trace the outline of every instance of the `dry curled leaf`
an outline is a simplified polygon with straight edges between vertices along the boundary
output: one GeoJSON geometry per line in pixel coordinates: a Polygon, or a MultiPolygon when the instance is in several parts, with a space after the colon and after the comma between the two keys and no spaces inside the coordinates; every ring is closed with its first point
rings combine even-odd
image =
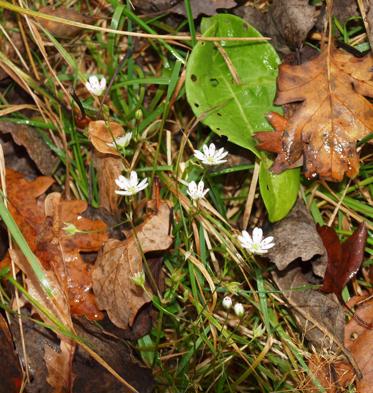
{"type": "Polygon", "coordinates": [[[124,135],[125,133],[123,127],[119,124],[115,122],[106,122],[102,120],[96,121],[90,121],[88,128],[88,135],[89,139],[95,148],[98,152],[104,154],[108,154],[116,156],[120,156],[120,154],[115,147],[108,146],[108,143],[112,143],[115,139],[124,135]]]}
{"type": "Polygon", "coordinates": [[[367,229],[364,223],[361,223],[354,233],[342,244],[341,243],[334,229],[326,226],[322,227],[318,226],[317,229],[322,240],[328,255],[328,261],[327,268],[321,290],[327,293],[335,293],[341,300],[341,294],[344,287],[357,273],[363,261],[365,244],[367,237],[367,229]]]}
{"type": "Polygon", "coordinates": [[[124,169],[122,161],[119,157],[115,157],[93,153],[93,157],[94,165],[97,172],[99,195],[100,207],[104,208],[108,211],[114,214],[119,213],[119,195],[114,192],[118,189],[114,180],[119,177],[124,169]]]}
{"type": "MultiPolygon", "coordinates": [[[[341,181],[345,174],[350,177],[356,176],[359,170],[359,159],[355,143],[373,131],[373,106],[364,96],[373,97],[373,84],[372,75],[373,59],[370,55],[363,58],[356,58],[346,52],[332,48],[325,48],[318,57],[299,66],[281,65],[278,80],[278,90],[275,103],[279,105],[294,102],[302,102],[299,108],[289,120],[288,125],[282,135],[282,142],[281,149],[272,168],[273,172],[278,173],[294,166],[303,157],[305,169],[305,175],[309,178],[319,177],[323,179],[334,181],[341,181]]],[[[269,152],[276,149],[268,148],[269,152]]]]}
{"type": "Polygon", "coordinates": [[[161,201],[157,211],[146,218],[144,222],[131,231],[128,238],[123,241],[111,239],[106,243],[96,262],[93,272],[93,287],[99,307],[107,311],[109,317],[116,326],[125,329],[131,326],[140,308],[151,300],[148,293],[134,283],[132,277],[137,273],[144,271],[143,262],[143,253],[166,250],[172,245],[172,239],[170,232],[170,221],[171,209],[166,201],[161,201]]]}

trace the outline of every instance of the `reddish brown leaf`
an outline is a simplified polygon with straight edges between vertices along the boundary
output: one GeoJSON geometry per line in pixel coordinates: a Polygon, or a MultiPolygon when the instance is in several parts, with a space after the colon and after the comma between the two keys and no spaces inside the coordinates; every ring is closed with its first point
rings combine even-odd
{"type": "Polygon", "coordinates": [[[272,132],[257,132],[254,136],[257,142],[257,146],[259,149],[274,153],[280,154],[282,150],[282,141],[283,133],[288,125],[288,121],[282,116],[275,112],[271,112],[267,115],[267,119],[276,131],[272,132]]]}
{"type": "MultiPolygon", "coordinates": [[[[372,360],[373,354],[373,330],[366,327],[361,324],[361,320],[365,321],[368,325],[373,325],[373,300],[371,299],[368,301],[362,302],[362,304],[357,308],[356,313],[357,318],[352,318],[346,326],[345,329],[345,346],[350,351],[358,365],[362,374],[362,379],[356,381],[357,389],[357,393],[373,393],[373,364],[372,360]]],[[[349,303],[349,306],[357,300],[363,300],[360,298],[355,299],[353,297],[349,303]]]]}
{"type": "Polygon", "coordinates": [[[367,56],[363,58],[355,58],[351,55],[340,50],[332,49],[329,57],[329,51],[326,47],[318,57],[301,65],[291,66],[283,63],[280,67],[277,96],[275,103],[279,105],[294,102],[302,102],[295,114],[289,119],[289,123],[283,135],[281,150],[277,157],[272,169],[275,174],[292,167],[303,157],[306,170],[305,174],[309,179],[318,176],[324,179],[334,181],[341,181],[346,173],[350,177],[355,177],[359,170],[359,160],[356,148],[356,142],[373,131],[373,105],[364,96],[373,97],[373,84],[371,70],[373,66],[373,56],[367,56]]]}
{"type": "Polygon", "coordinates": [[[80,216],[87,208],[87,203],[81,200],[67,201],[62,200],[60,194],[53,193],[48,195],[45,202],[45,212],[52,220],[46,224],[37,244],[36,254],[40,259],[45,267],[53,270],[63,283],[68,294],[71,312],[74,315],[84,315],[90,319],[100,319],[104,316],[97,307],[95,298],[92,290],[91,267],[83,261],[80,252],[94,252],[99,250],[107,239],[107,231],[106,224],[99,220],[91,220],[80,216]],[[79,231],[74,234],[70,234],[63,228],[70,223],[79,231]]]}
{"type": "Polygon", "coordinates": [[[40,260],[45,270],[53,272],[62,290],[68,297],[72,314],[77,315],[84,315],[91,319],[100,319],[104,316],[97,307],[92,288],[90,265],[84,263],[79,252],[97,252],[107,239],[106,226],[102,221],[86,219],[80,215],[87,209],[87,203],[83,201],[63,201],[58,193],[49,194],[45,203],[37,198],[53,183],[53,179],[46,177],[40,177],[32,181],[25,180],[20,173],[7,169],[7,192],[9,204],[9,209],[32,250],[40,260]],[[69,224],[73,224],[80,231],[71,236],[63,228],[69,224]]]}
{"type": "Polygon", "coordinates": [[[334,293],[341,299],[341,293],[344,287],[357,273],[363,260],[365,243],[367,238],[367,230],[365,224],[362,222],[349,239],[342,244],[341,243],[334,229],[326,226],[321,227],[317,227],[319,234],[328,253],[328,263],[321,291],[328,293],[334,293]]]}

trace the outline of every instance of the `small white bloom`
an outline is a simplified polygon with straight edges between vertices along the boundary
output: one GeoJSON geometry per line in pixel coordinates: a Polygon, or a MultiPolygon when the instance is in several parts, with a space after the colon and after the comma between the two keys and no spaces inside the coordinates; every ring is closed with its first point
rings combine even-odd
{"type": "Polygon", "coordinates": [[[188,184],[188,188],[187,192],[190,197],[194,200],[198,200],[204,198],[204,197],[209,190],[208,188],[206,189],[204,189],[204,182],[201,180],[198,184],[194,181],[193,181],[188,184]]]}
{"type": "Polygon", "coordinates": [[[85,86],[90,93],[96,96],[101,96],[104,91],[106,87],[106,81],[105,77],[102,77],[100,81],[96,75],[93,75],[88,78],[88,80],[85,84],[85,86]]]}
{"type": "Polygon", "coordinates": [[[225,297],[224,298],[222,302],[222,306],[227,310],[229,310],[232,306],[233,303],[231,297],[227,296],[225,297]]]}
{"type": "Polygon", "coordinates": [[[276,244],[272,241],[275,239],[271,236],[267,237],[268,238],[263,238],[263,232],[261,228],[254,228],[251,237],[248,232],[244,230],[241,236],[238,236],[238,240],[241,242],[241,246],[246,249],[255,254],[263,254],[267,253],[270,248],[271,248],[276,244]]]}
{"type": "Polygon", "coordinates": [[[196,150],[194,152],[195,157],[200,160],[203,164],[208,165],[217,165],[225,162],[228,161],[224,159],[228,154],[229,153],[223,149],[225,148],[221,148],[217,150],[215,146],[212,142],[209,146],[205,145],[202,146],[203,153],[202,151],[196,150]]]}
{"type": "Polygon", "coordinates": [[[244,314],[244,308],[242,304],[240,303],[235,303],[234,307],[233,308],[235,313],[238,317],[242,317],[244,314]]]}
{"type": "Polygon", "coordinates": [[[122,195],[129,196],[134,195],[139,192],[145,189],[148,185],[148,180],[149,179],[145,178],[139,182],[139,180],[136,172],[132,171],[130,174],[129,178],[127,178],[121,175],[116,179],[115,178],[115,182],[120,189],[121,190],[116,190],[115,193],[122,195]]]}
{"type": "Polygon", "coordinates": [[[124,148],[128,146],[132,137],[132,132],[128,132],[128,133],[115,139],[115,141],[109,143],[105,143],[110,147],[115,148],[117,147],[124,148]]]}
{"type": "Polygon", "coordinates": [[[135,285],[140,287],[144,287],[145,283],[145,275],[144,271],[140,271],[140,272],[135,273],[131,278],[135,285]]]}

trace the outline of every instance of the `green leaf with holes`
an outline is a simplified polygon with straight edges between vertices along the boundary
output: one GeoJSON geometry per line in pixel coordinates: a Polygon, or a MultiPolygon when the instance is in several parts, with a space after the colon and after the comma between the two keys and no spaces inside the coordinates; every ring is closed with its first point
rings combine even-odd
{"type": "Polygon", "coordinates": [[[278,175],[271,173],[270,168],[273,163],[269,158],[263,156],[260,163],[259,176],[259,182],[260,192],[267,210],[270,222],[274,222],[280,220],[285,217],[293,206],[296,200],[300,184],[300,169],[298,168],[288,170],[278,175]]]}
{"type": "MultiPolygon", "coordinates": [[[[276,81],[278,70],[279,58],[273,47],[268,42],[226,41],[218,44],[211,42],[199,42],[192,51],[187,65],[186,78],[186,92],[188,101],[195,114],[217,134],[226,136],[232,142],[249,149],[259,156],[252,135],[257,131],[272,130],[265,117],[268,112],[273,111],[281,112],[280,108],[274,106],[273,101],[276,90],[276,81]]],[[[240,37],[261,37],[260,33],[242,19],[236,16],[225,14],[220,14],[210,18],[204,18],[201,25],[203,36],[240,37]]]]}

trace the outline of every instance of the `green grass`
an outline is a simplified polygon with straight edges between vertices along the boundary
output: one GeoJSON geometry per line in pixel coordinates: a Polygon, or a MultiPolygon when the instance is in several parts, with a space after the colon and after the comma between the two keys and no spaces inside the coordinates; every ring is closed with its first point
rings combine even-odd
{"type": "MultiPolygon", "coordinates": [[[[82,30],[82,37],[66,40],[54,37],[45,30],[40,31],[49,51],[45,51],[38,41],[32,53],[39,75],[25,70],[18,58],[7,58],[5,53],[0,53],[0,60],[18,76],[18,80],[35,94],[39,110],[31,117],[17,112],[0,119],[36,128],[60,162],[54,176],[61,188],[69,187],[73,197],[88,200],[94,208],[100,205],[96,174],[91,162],[92,149],[88,140],[86,129],[79,129],[76,124],[79,108],[71,94],[73,86],[89,118],[118,122],[135,136],[122,163],[126,169],[132,168],[150,178],[159,177],[162,186],[161,195],[172,202],[174,215],[173,224],[174,246],[164,256],[165,292],[153,299],[154,308],[158,311],[157,319],[150,333],[134,344],[146,364],[152,367],[159,392],[281,392],[298,391],[311,377],[320,392],[324,391],[315,378],[307,375],[310,350],[304,343],[292,315],[271,279],[269,268],[243,251],[237,240],[254,166],[248,152],[243,160],[236,148],[219,139],[216,143],[229,149],[235,160],[227,166],[206,170],[193,159],[193,148],[198,148],[216,137],[193,118],[186,102],[184,87],[179,86],[190,49],[195,44],[197,27],[191,15],[190,0],[184,0],[188,17],[176,26],[167,25],[167,15],[141,17],[135,13],[128,2],[111,1],[112,7],[107,20],[100,17],[92,30],[82,30]],[[112,86],[104,103],[88,95],[83,84],[90,72],[113,78],[112,86]],[[210,189],[206,204],[194,207],[185,195],[185,182],[203,178],[210,189]],[[188,32],[193,39],[182,46],[166,40],[128,37],[116,32],[124,29],[130,32],[142,31],[150,34],[188,32]],[[221,307],[221,301],[226,294],[245,305],[245,314],[241,320],[221,307]],[[47,59],[55,72],[53,76],[46,64],[47,59]],[[133,55],[121,61],[129,49],[133,55]],[[98,28],[105,23],[111,32],[98,28]]],[[[338,203],[345,194],[333,225],[342,238],[351,233],[356,223],[349,213],[356,215],[373,227],[373,209],[370,202],[373,197],[373,165],[370,155],[362,155],[360,175],[349,185],[345,182],[328,189],[316,181],[303,181],[302,193],[316,223],[327,223],[334,210],[333,202],[338,203]]],[[[39,281],[44,282],[43,273],[1,201],[0,215],[28,260],[39,281]]],[[[255,226],[265,210],[262,202],[256,198],[249,226],[255,226]]],[[[58,334],[73,335],[54,315],[49,315],[58,334]]],[[[336,21],[336,26],[347,42],[361,30],[350,31],[336,21]]],[[[8,91],[0,99],[0,105],[10,105],[10,92],[16,87],[17,81],[12,81],[8,91]]],[[[7,279],[27,297],[27,290],[11,278],[7,279]]],[[[373,242],[370,236],[367,246],[367,255],[372,255],[373,242]]],[[[5,296],[3,307],[9,308],[10,298],[5,296]]],[[[127,206],[123,205],[122,220],[126,219],[127,206]]],[[[368,267],[373,262],[367,258],[363,265],[368,267]]],[[[17,7],[8,5],[8,9],[22,12],[17,7]]],[[[71,2],[77,8],[87,3],[71,2]]],[[[143,195],[150,198],[150,188],[143,195]]],[[[39,310],[44,308],[31,300],[39,310]]],[[[362,287],[367,285],[360,277],[362,287]]],[[[135,199],[135,206],[142,201],[135,199]]]]}

